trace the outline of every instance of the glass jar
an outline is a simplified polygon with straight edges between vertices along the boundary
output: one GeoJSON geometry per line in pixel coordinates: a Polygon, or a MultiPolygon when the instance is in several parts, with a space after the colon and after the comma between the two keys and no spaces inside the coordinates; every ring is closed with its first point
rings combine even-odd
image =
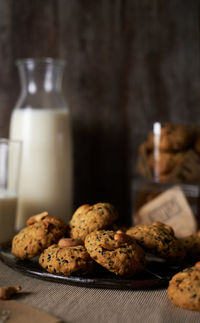
{"type": "Polygon", "coordinates": [[[136,175],[132,184],[132,196],[133,210],[132,221],[134,225],[139,224],[148,224],[155,221],[160,221],[170,225],[173,223],[174,229],[178,228],[180,237],[187,229],[190,230],[190,224],[196,222],[189,234],[193,234],[195,230],[200,228],[200,133],[200,127],[195,124],[180,124],[155,122],[150,132],[146,133],[144,139],[138,147],[137,160],[136,175]],[[183,218],[187,215],[187,221],[183,218]],[[181,193],[183,197],[179,198],[181,193]]]}
{"type": "Polygon", "coordinates": [[[66,221],[70,220],[72,208],[73,188],[72,142],[69,110],[63,97],[61,89],[62,79],[65,63],[64,61],[47,58],[42,59],[23,59],[17,61],[21,83],[21,93],[11,116],[10,129],[10,138],[23,141],[23,147],[18,206],[16,221],[16,229],[19,230],[24,226],[28,217],[46,210],[52,216],[60,217],[66,221]]]}
{"type": "Polygon", "coordinates": [[[159,121],[153,124],[153,129],[139,147],[138,151],[137,172],[144,178],[152,180],[159,183],[200,183],[200,129],[198,125],[184,124],[161,124],[159,121]]]}

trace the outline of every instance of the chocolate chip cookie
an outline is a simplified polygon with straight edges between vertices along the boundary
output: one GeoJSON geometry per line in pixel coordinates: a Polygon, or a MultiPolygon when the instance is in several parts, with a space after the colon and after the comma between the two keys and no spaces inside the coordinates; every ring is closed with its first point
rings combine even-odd
{"type": "Polygon", "coordinates": [[[197,262],[194,266],[186,269],[178,273],[170,280],[168,290],[168,296],[174,305],[177,306],[187,309],[192,310],[200,311],[200,262],[197,262]]]}
{"type": "Polygon", "coordinates": [[[60,247],[56,244],[55,244],[44,250],[40,256],[39,260],[39,264],[47,271],[51,273],[58,274],[62,274],[66,276],[70,275],[74,273],[80,275],[84,275],[92,271],[93,267],[93,261],[90,257],[87,251],[83,245],[74,246],[60,247]]]}
{"type": "Polygon", "coordinates": [[[109,230],[98,230],[87,235],[85,241],[85,246],[92,259],[93,259],[99,264],[117,275],[126,276],[131,276],[143,270],[146,264],[145,255],[143,249],[130,237],[129,237],[120,230],[116,232],[109,230]]]}
{"type": "Polygon", "coordinates": [[[142,246],[145,250],[154,255],[163,258],[170,260],[182,260],[185,256],[185,252],[181,245],[179,241],[174,235],[173,229],[169,226],[159,222],[155,222],[150,225],[139,225],[129,228],[126,232],[127,235],[129,235],[136,240],[137,243],[142,246]]]}
{"type": "Polygon", "coordinates": [[[39,215],[34,216],[29,219],[26,223],[31,224],[21,230],[17,235],[15,235],[12,241],[12,252],[17,258],[21,259],[32,258],[42,252],[46,248],[52,244],[57,242],[64,235],[66,231],[66,224],[61,219],[54,217],[50,217],[47,212],[44,212],[39,215]]]}
{"type": "Polygon", "coordinates": [[[73,215],[71,220],[69,224],[70,230],[70,235],[72,238],[84,240],[87,234],[93,231],[101,229],[104,229],[111,225],[118,217],[118,214],[113,205],[109,203],[96,203],[98,204],[91,205],[87,204],[83,205],[77,209],[73,215]]]}

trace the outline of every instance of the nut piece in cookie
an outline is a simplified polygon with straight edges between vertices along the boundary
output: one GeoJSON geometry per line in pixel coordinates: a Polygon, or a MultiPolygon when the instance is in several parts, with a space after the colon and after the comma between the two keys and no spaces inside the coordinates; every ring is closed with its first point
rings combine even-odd
{"type": "Polygon", "coordinates": [[[93,231],[101,229],[105,229],[109,226],[118,218],[118,214],[113,205],[109,203],[96,203],[98,204],[91,205],[85,204],[87,205],[83,205],[77,209],[73,215],[71,220],[69,224],[70,230],[70,236],[75,239],[81,239],[83,242],[87,234],[93,231]]]}
{"type": "Polygon", "coordinates": [[[75,246],[82,245],[84,244],[82,240],[79,240],[71,238],[63,238],[61,239],[60,239],[58,243],[58,247],[70,247],[75,246]]]}
{"type": "Polygon", "coordinates": [[[47,211],[44,211],[44,212],[34,215],[27,219],[26,224],[28,226],[35,223],[40,221],[48,217],[49,217],[49,215],[47,211]]]}
{"type": "Polygon", "coordinates": [[[190,310],[193,310],[200,311],[200,262],[197,262],[194,266],[186,269],[180,272],[173,276],[169,283],[168,292],[168,296],[174,305],[177,306],[190,310]]]}
{"type": "Polygon", "coordinates": [[[84,275],[93,270],[93,261],[90,257],[87,251],[83,245],[77,245],[75,241],[71,241],[72,239],[66,240],[68,239],[62,239],[63,241],[58,243],[58,245],[55,244],[44,250],[39,259],[39,264],[46,270],[51,273],[58,274],[62,274],[66,276],[70,275],[73,273],[81,275],[84,275]],[[68,246],[64,246],[65,243],[68,246]]]}
{"type": "Polygon", "coordinates": [[[11,298],[11,297],[17,293],[21,290],[21,286],[17,285],[18,286],[5,286],[0,288],[0,299],[6,300],[11,298]]]}
{"type": "Polygon", "coordinates": [[[92,259],[93,259],[99,264],[117,275],[126,276],[132,276],[138,272],[142,271],[144,268],[146,263],[145,256],[143,249],[131,238],[121,231],[115,232],[116,231],[98,230],[100,231],[95,231],[88,234],[85,240],[85,246],[92,259]]]}
{"type": "MultiPolygon", "coordinates": [[[[46,248],[52,244],[57,242],[61,237],[63,237],[66,231],[66,224],[60,219],[55,217],[51,217],[47,214],[44,218],[43,216],[39,221],[29,221],[33,223],[24,228],[16,235],[14,237],[12,241],[12,252],[17,258],[21,259],[32,258],[42,252],[46,248]]],[[[33,220],[33,217],[29,218],[33,220]]]]}
{"type": "Polygon", "coordinates": [[[139,225],[129,228],[126,232],[127,234],[136,240],[138,244],[142,246],[145,250],[151,253],[156,256],[170,260],[181,260],[185,257],[185,252],[181,245],[179,241],[174,235],[173,229],[169,226],[165,224],[159,222],[155,222],[150,225],[139,225]]]}

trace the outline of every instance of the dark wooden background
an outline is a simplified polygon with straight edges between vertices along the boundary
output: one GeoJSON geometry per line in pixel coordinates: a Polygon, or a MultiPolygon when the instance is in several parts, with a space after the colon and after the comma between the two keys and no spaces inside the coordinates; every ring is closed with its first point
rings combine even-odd
{"type": "Polygon", "coordinates": [[[16,58],[35,57],[59,57],[67,60],[63,89],[72,115],[73,127],[75,170],[75,207],[85,202],[112,201],[120,211],[121,218],[129,219],[132,206],[132,186],[134,178],[134,167],[138,143],[154,121],[189,122],[200,123],[200,53],[199,49],[200,29],[199,0],[193,0],[57,0],[17,0],[0,0],[0,136],[8,136],[8,130],[10,115],[19,92],[19,83],[17,71],[14,62],[16,58]]]}

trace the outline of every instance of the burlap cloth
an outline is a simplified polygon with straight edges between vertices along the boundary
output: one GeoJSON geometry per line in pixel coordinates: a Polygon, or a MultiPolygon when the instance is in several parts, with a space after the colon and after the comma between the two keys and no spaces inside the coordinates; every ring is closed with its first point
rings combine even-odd
{"type": "MultiPolygon", "coordinates": [[[[36,278],[31,278],[13,270],[0,261],[0,286],[9,285],[21,285],[23,293],[14,299],[20,304],[26,304],[32,307],[45,311],[49,314],[61,319],[62,322],[85,323],[89,322],[94,323],[105,322],[114,323],[127,323],[132,322],[137,323],[178,323],[189,322],[193,323],[200,322],[200,312],[195,312],[173,307],[167,297],[166,289],[156,290],[152,290],[134,291],[99,289],[79,287],[45,281],[40,280],[36,278]]],[[[50,320],[44,316],[42,322],[50,323],[50,320]]],[[[40,323],[37,318],[34,323],[40,323]]]]}

